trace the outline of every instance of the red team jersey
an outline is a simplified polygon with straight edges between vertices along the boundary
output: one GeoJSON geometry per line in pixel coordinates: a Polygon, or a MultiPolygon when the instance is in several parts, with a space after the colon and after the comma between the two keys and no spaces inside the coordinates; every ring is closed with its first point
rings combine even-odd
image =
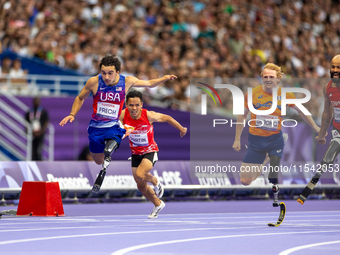
{"type": "MultiPolygon", "coordinates": [[[[251,120],[249,128],[249,133],[254,135],[261,136],[270,136],[279,133],[281,129],[282,116],[281,113],[281,87],[278,88],[277,95],[278,98],[277,103],[277,108],[272,114],[268,115],[256,115],[251,112],[251,120]],[[254,123],[256,119],[256,124],[254,123]]],[[[267,110],[271,108],[272,104],[272,94],[267,93],[263,90],[262,85],[255,87],[252,91],[252,101],[253,105],[256,110],[267,110]]],[[[290,92],[286,94],[286,99],[294,99],[296,98],[294,94],[290,92]]],[[[248,92],[245,97],[245,107],[249,110],[247,102],[248,92]]],[[[293,103],[292,105],[287,105],[292,108],[294,105],[293,103]]]]}
{"type": "Polygon", "coordinates": [[[129,144],[133,155],[143,155],[152,152],[158,152],[158,146],[154,140],[154,136],[153,125],[149,121],[147,115],[147,109],[142,109],[141,117],[138,119],[132,119],[129,112],[126,108],[125,113],[123,120],[124,126],[133,129],[129,135],[129,144]]]}
{"type": "Polygon", "coordinates": [[[336,129],[340,129],[340,87],[331,87],[332,81],[330,81],[327,86],[326,92],[329,99],[333,107],[334,113],[333,125],[336,129]]]}

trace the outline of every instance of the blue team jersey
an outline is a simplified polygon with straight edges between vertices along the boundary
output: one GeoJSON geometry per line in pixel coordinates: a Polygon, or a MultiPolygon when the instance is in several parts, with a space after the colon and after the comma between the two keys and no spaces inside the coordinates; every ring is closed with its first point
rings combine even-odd
{"type": "Polygon", "coordinates": [[[124,104],[125,98],[125,76],[120,75],[119,82],[114,86],[107,86],[103,80],[102,76],[100,73],[98,76],[98,89],[97,93],[93,97],[93,112],[89,127],[105,128],[113,126],[119,124],[119,118],[124,104]]]}

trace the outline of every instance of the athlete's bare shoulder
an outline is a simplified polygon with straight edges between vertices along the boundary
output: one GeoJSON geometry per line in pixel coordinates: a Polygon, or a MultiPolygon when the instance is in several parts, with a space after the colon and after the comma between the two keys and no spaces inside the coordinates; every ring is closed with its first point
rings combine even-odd
{"type": "Polygon", "coordinates": [[[128,91],[130,87],[134,85],[138,79],[136,77],[132,76],[126,76],[125,79],[125,83],[126,91],[128,91]]]}
{"type": "Polygon", "coordinates": [[[98,76],[94,76],[90,78],[86,83],[85,88],[87,91],[91,91],[93,94],[94,96],[97,92],[98,88],[98,76]]]}
{"type": "Polygon", "coordinates": [[[86,84],[86,86],[92,87],[98,85],[98,75],[96,76],[94,76],[89,79],[86,84]]]}

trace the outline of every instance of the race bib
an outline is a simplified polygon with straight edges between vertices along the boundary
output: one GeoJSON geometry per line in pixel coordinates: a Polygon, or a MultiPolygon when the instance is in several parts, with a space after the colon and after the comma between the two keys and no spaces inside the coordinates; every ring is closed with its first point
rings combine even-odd
{"type": "Polygon", "coordinates": [[[256,127],[266,130],[271,131],[277,131],[279,126],[279,121],[278,116],[264,115],[256,115],[256,127]]]}
{"type": "Polygon", "coordinates": [[[340,135],[338,131],[334,129],[334,130],[331,131],[332,135],[332,139],[336,138],[340,138],[340,135]]]}
{"type": "Polygon", "coordinates": [[[149,144],[147,133],[137,133],[139,134],[130,133],[129,138],[132,143],[137,146],[148,146],[149,144]]]}
{"type": "Polygon", "coordinates": [[[111,119],[117,119],[118,117],[120,106],[115,104],[102,102],[98,102],[97,105],[97,115],[111,119]]]}
{"type": "Polygon", "coordinates": [[[334,108],[334,118],[335,122],[340,123],[340,108],[334,108]]]}

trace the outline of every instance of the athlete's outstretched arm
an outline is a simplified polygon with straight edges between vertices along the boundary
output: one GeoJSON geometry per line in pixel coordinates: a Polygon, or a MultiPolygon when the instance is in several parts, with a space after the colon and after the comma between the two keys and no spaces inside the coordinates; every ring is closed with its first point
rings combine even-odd
{"type": "Polygon", "coordinates": [[[147,116],[150,123],[151,124],[155,122],[166,122],[178,129],[180,132],[180,136],[183,137],[187,132],[187,128],[183,127],[180,123],[170,116],[165,114],[158,113],[153,111],[147,111],[147,116]]]}
{"type": "Polygon", "coordinates": [[[155,87],[164,82],[171,80],[177,79],[177,76],[173,75],[166,75],[161,78],[149,80],[139,80],[138,78],[131,76],[127,76],[126,79],[126,90],[128,90],[131,86],[138,87],[155,87]]]}
{"type": "Polygon", "coordinates": [[[321,144],[325,144],[326,142],[325,135],[326,137],[327,130],[331,122],[333,116],[332,109],[333,108],[331,103],[326,92],[327,90],[327,83],[323,90],[325,100],[324,101],[324,110],[323,110],[321,126],[320,131],[316,137],[315,138],[316,141],[321,144]]]}
{"type": "MultiPolygon", "coordinates": [[[[242,132],[244,128],[244,125],[238,124],[236,126],[235,139],[234,143],[232,147],[235,151],[240,151],[241,147],[241,140],[240,142],[242,132]]],[[[249,112],[249,109],[245,109],[244,115],[239,115],[237,119],[237,122],[240,123],[244,123],[244,122],[246,119],[249,112]]]]}
{"type": "Polygon", "coordinates": [[[59,124],[59,125],[64,126],[69,120],[71,123],[73,122],[76,115],[78,113],[82,106],[84,101],[91,93],[92,92],[94,92],[94,86],[98,83],[98,79],[97,77],[93,77],[89,79],[83,88],[80,93],[75,99],[73,103],[72,108],[70,114],[63,119],[59,124]]]}

